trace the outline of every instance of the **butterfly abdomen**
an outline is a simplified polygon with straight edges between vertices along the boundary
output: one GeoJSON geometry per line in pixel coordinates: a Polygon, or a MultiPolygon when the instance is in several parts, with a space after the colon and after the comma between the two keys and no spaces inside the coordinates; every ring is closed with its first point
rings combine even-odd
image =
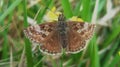
{"type": "Polygon", "coordinates": [[[66,47],[68,44],[68,34],[67,25],[66,27],[64,26],[60,26],[62,27],[58,27],[58,33],[60,42],[63,48],[67,48],[66,47]]]}

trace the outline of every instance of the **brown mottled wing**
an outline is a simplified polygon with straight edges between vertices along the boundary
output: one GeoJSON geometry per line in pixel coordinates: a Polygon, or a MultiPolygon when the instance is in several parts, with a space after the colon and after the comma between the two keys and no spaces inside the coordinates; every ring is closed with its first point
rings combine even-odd
{"type": "Polygon", "coordinates": [[[66,53],[77,53],[82,50],[85,46],[86,44],[86,40],[82,39],[79,35],[79,34],[71,30],[70,30],[68,35],[69,39],[68,37],[69,41],[69,44],[68,44],[66,49],[66,53]]]}
{"type": "Polygon", "coordinates": [[[86,45],[87,39],[88,41],[91,37],[93,33],[94,29],[94,25],[92,24],[85,23],[79,22],[71,22],[69,23],[68,21],[68,25],[70,29],[68,37],[69,37],[69,43],[66,50],[67,53],[76,53],[82,50],[86,45]]]}
{"type": "Polygon", "coordinates": [[[44,53],[54,55],[52,54],[56,55],[54,54],[60,54],[61,52],[61,46],[58,39],[59,39],[58,36],[58,35],[55,29],[56,27],[56,23],[52,22],[50,23],[46,23],[38,25],[31,26],[24,30],[25,35],[33,42],[39,44],[40,44],[40,51],[42,51],[44,53]]]}
{"type": "Polygon", "coordinates": [[[68,24],[72,31],[73,31],[79,34],[80,38],[81,36],[83,40],[83,38],[86,40],[90,39],[92,36],[95,28],[95,24],[91,24],[86,22],[79,22],[76,21],[72,22],[68,22],[68,24]]]}
{"type": "Polygon", "coordinates": [[[40,47],[41,52],[46,53],[44,54],[55,55],[60,55],[62,51],[62,47],[60,43],[60,41],[58,37],[59,37],[57,31],[53,32],[53,33],[50,38],[45,41],[47,42],[42,43],[42,45],[40,47]]]}
{"type": "Polygon", "coordinates": [[[48,39],[51,35],[53,31],[54,31],[56,26],[56,22],[48,22],[50,23],[45,23],[38,25],[31,26],[25,29],[24,28],[24,32],[26,36],[27,37],[34,43],[38,43],[39,44],[45,41],[47,40],[45,39],[48,39]]]}

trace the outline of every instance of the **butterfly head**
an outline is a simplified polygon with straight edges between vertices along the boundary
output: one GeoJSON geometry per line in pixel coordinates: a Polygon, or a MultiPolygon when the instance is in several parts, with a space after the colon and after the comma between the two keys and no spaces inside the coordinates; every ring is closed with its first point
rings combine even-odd
{"type": "Polygon", "coordinates": [[[64,13],[60,14],[59,13],[58,20],[59,21],[65,21],[65,16],[62,14],[64,13]]]}
{"type": "Polygon", "coordinates": [[[65,22],[65,16],[62,14],[64,13],[60,14],[59,14],[58,18],[58,22],[57,26],[58,30],[62,31],[63,30],[67,27],[67,24],[65,22]]]}

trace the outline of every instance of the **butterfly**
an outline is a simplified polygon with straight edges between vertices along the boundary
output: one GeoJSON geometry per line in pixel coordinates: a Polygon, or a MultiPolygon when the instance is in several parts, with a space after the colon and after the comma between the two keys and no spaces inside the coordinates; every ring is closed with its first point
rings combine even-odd
{"type": "Polygon", "coordinates": [[[62,54],[63,50],[65,50],[65,53],[72,53],[72,54],[80,52],[86,45],[87,41],[89,41],[92,37],[94,32],[95,26],[95,24],[90,24],[85,22],[73,21],[65,21],[65,18],[63,14],[60,14],[58,17],[58,21],[54,22],[48,22],[37,25],[38,24],[31,26],[27,27],[29,28],[24,29],[24,32],[26,36],[29,39],[34,43],[36,43],[40,45],[40,47],[39,47],[41,52],[46,53],[44,54],[55,55],[62,54]]]}

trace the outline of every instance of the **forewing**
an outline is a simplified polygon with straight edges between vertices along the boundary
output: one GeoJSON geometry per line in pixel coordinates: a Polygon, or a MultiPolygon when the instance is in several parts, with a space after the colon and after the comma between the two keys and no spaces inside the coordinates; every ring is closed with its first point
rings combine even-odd
{"type": "Polygon", "coordinates": [[[95,24],[91,24],[86,22],[81,22],[76,21],[72,22],[68,22],[68,26],[69,26],[71,30],[78,33],[80,37],[84,38],[86,40],[90,39],[92,36],[95,28],[95,24]]]}
{"type": "Polygon", "coordinates": [[[41,52],[46,53],[44,54],[54,55],[58,55],[59,54],[60,55],[62,51],[62,47],[60,43],[60,41],[58,37],[59,37],[57,31],[53,32],[53,33],[50,38],[46,40],[47,41],[41,44],[43,45],[40,45],[40,48],[41,52]]]}
{"type": "Polygon", "coordinates": [[[80,51],[84,48],[85,48],[87,42],[92,36],[94,31],[95,25],[94,24],[90,24],[81,22],[73,21],[75,22],[71,21],[73,22],[68,22],[68,27],[71,29],[68,31],[69,43],[70,44],[68,44],[66,52],[69,53],[76,53],[80,51]]]}
{"type": "Polygon", "coordinates": [[[24,29],[24,34],[25,32],[26,37],[28,37],[32,42],[37,43],[39,44],[43,42],[50,37],[52,33],[55,29],[56,25],[56,22],[48,22],[50,23],[45,23],[38,25],[31,26],[26,29],[24,29]]]}

